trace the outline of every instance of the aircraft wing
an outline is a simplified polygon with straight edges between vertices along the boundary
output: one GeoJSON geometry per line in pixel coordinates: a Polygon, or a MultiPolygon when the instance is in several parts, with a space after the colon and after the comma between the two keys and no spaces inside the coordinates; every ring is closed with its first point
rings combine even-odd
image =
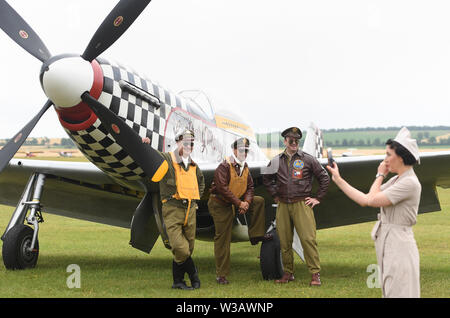
{"type": "Polygon", "coordinates": [[[132,216],[142,198],[145,188],[137,182],[133,183],[121,184],[119,180],[111,178],[90,162],[74,162],[12,159],[9,165],[0,175],[0,204],[8,205],[15,207],[18,203],[31,174],[35,172],[46,174],[45,184],[41,199],[44,212],[74,218],[127,228],[130,228],[132,216]]]}
{"type": "MultiPolygon", "coordinates": [[[[321,204],[314,208],[316,220],[317,228],[321,229],[372,221],[376,220],[379,208],[362,207],[352,201],[331,181],[329,187],[327,194],[321,204]]],[[[419,209],[419,213],[431,212],[441,210],[439,201],[436,190],[436,186],[447,188],[450,187],[450,151],[437,152],[421,153],[421,164],[413,166],[416,174],[422,186],[421,199],[419,209]]],[[[335,158],[338,165],[342,177],[353,186],[367,194],[374,180],[378,165],[384,159],[384,155],[380,156],[372,156],[350,157],[335,158]]],[[[262,184],[261,166],[252,165],[251,168],[252,175],[256,181],[255,193],[264,196],[266,200],[266,210],[273,202],[269,195],[262,184]]],[[[327,158],[319,159],[324,168],[327,163],[327,158]]],[[[313,194],[317,189],[317,183],[313,188],[313,194]]]]}
{"type": "MultiPolygon", "coordinates": [[[[74,162],[16,159],[12,159],[9,165],[0,175],[0,204],[16,206],[31,174],[37,172],[46,174],[45,185],[41,200],[43,212],[116,226],[130,228],[133,215],[145,192],[145,186],[137,182],[123,181],[111,178],[91,163],[87,162],[74,162]]],[[[336,187],[334,183],[330,182],[328,193],[321,204],[315,207],[316,224],[318,229],[347,225],[376,220],[378,208],[361,207],[349,199],[336,187]]],[[[422,192],[419,213],[439,211],[440,206],[436,191],[436,186],[450,187],[450,150],[445,152],[421,153],[421,165],[416,165],[414,169],[422,185],[422,192]]],[[[379,164],[385,156],[365,156],[334,158],[339,166],[341,175],[351,184],[362,191],[368,192],[379,164]]],[[[266,199],[266,210],[269,214],[273,202],[262,183],[261,168],[266,166],[267,162],[248,163],[255,183],[255,192],[266,199]]],[[[203,172],[208,190],[217,164],[199,165],[203,172]]],[[[319,159],[324,167],[327,163],[327,159],[319,159]]],[[[313,187],[313,194],[317,188],[313,187]]]]}

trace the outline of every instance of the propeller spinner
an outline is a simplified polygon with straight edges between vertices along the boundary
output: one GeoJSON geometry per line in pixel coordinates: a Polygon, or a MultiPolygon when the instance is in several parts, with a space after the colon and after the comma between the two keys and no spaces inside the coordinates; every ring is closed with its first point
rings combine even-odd
{"type": "Polygon", "coordinates": [[[78,105],[81,101],[81,95],[85,92],[91,90],[94,82],[94,72],[91,63],[78,56],[73,56],[67,57],[63,56],[62,58],[56,60],[50,64],[44,63],[42,68],[40,77],[41,81],[41,85],[46,95],[56,106],[64,108],[72,107],[78,105]]]}

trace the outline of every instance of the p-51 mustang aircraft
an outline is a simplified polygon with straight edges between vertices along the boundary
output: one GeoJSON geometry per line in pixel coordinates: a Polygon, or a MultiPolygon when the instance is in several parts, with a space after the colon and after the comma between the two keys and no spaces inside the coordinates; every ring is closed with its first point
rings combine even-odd
{"type": "MultiPolygon", "coordinates": [[[[252,129],[229,111],[216,112],[208,102],[199,103],[190,90],[175,94],[129,68],[99,56],[106,50],[124,33],[151,1],[141,0],[121,0],[103,21],[82,54],[62,54],[53,56],[36,33],[6,1],[0,0],[0,28],[21,47],[41,61],[40,83],[48,99],[40,111],[0,151],[0,203],[17,207],[3,235],[3,259],[6,269],[17,269],[35,267],[39,252],[38,233],[42,215],[42,206],[49,213],[131,229],[130,245],[149,254],[158,237],[170,248],[162,217],[158,183],[167,172],[167,163],[158,152],[174,150],[175,146],[174,135],[181,127],[195,130],[195,145],[192,156],[204,173],[207,189],[218,163],[231,153],[230,144],[239,137],[248,137],[252,144],[247,158],[255,183],[255,193],[266,197],[266,211],[271,211],[273,202],[262,185],[261,168],[266,167],[268,160],[257,144],[252,129]],[[43,114],[52,106],[57,113],[60,123],[73,141],[90,162],[86,163],[12,159],[43,114]],[[150,137],[151,145],[142,144],[142,137],[150,137]]],[[[376,210],[360,207],[347,198],[332,183],[325,200],[314,209],[318,229],[369,221],[376,219],[376,210]]],[[[450,183],[450,152],[423,154],[416,172],[422,184],[421,213],[440,210],[435,185],[448,187],[450,183]]],[[[341,173],[353,184],[362,189],[368,189],[377,166],[384,156],[337,158],[341,173]]],[[[261,263],[264,278],[279,276],[282,264],[275,240],[262,244],[261,263]]],[[[208,190],[200,200],[197,215],[197,238],[211,241],[214,235],[214,225],[207,208],[208,190]]],[[[304,150],[320,158],[322,153],[317,148],[320,132],[312,126],[305,140],[304,150]]],[[[237,218],[233,234],[233,241],[248,240],[244,221],[237,218]]],[[[301,256],[301,245],[294,248],[301,256]]],[[[326,165],[326,159],[320,159],[322,164],[326,165]]]]}

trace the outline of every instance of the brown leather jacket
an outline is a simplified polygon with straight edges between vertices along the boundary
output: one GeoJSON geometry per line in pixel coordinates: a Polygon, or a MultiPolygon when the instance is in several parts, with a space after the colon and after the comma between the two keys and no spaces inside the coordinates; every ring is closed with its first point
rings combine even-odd
{"type": "MultiPolygon", "coordinates": [[[[232,204],[239,208],[241,201],[245,201],[250,204],[253,200],[254,194],[254,187],[253,180],[249,171],[247,182],[247,189],[242,198],[238,198],[232,193],[228,187],[230,180],[230,167],[228,162],[225,159],[217,168],[215,171],[214,178],[210,190],[213,198],[218,199],[221,203],[228,204],[232,204]]],[[[230,161],[236,170],[236,171],[239,176],[239,165],[234,161],[233,157],[230,157],[230,161]]],[[[248,169],[247,163],[245,163],[244,168],[247,167],[248,169]]]]}
{"type": "Polygon", "coordinates": [[[263,176],[263,182],[268,191],[274,198],[277,197],[282,202],[287,203],[291,203],[303,200],[307,197],[312,197],[311,193],[313,184],[313,177],[316,177],[319,184],[319,188],[315,197],[321,202],[327,191],[330,180],[328,174],[318,161],[317,159],[310,155],[300,150],[293,155],[290,161],[285,151],[273,158],[269,164],[266,172],[263,176]]]}

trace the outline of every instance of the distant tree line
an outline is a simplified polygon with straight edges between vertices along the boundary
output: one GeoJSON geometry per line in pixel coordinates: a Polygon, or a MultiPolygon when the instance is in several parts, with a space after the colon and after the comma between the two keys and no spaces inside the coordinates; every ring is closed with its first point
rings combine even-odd
{"type": "MultiPolygon", "coordinates": [[[[385,132],[391,132],[399,131],[402,127],[367,127],[363,128],[337,129],[323,129],[322,131],[324,138],[324,147],[384,147],[386,140],[387,140],[385,132]],[[336,133],[350,133],[344,136],[333,135],[336,133]],[[361,136],[360,132],[370,132],[370,134],[364,134],[361,136]],[[384,136],[377,136],[377,132],[384,136]]],[[[444,137],[436,138],[436,132],[432,135],[429,133],[434,131],[444,131],[443,136],[446,132],[450,133],[450,126],[406,126],[413,134],[413,138],[416,138],[420,146],[450,145],[450,137],[444,137]]],[[[265,148],[275,147],[284,148],[283,138],[280,136],[280,132],[270,132],[272,133],[257,134],[256,137],[259,146],[265,148]]],[[[299,145],[302,146],[305,138],[302,138],[299,145]]],[[[303,136],[306,136],[307,130],[303,131],[303,136]]]]}
{"type": "MultiPolygon", "coordinates": [[[[323,141],[326,147],[381,147],[385,145],[386,140],[382,140],[378,138],[365,140],[363,139],[359,139],[343,138],[342,140],[328,141],[323,141]]],[[[426,137],[427,133],[425,131],[422,138],[418,137],[417,140],[419,146],[423,146],[446,145],[450,145],[450,138],[440,138],[438,142],[435,136],[426,137]]]]}
{"type": "MultiPolygon", "coordinates": [[[[50,139],[46,137],[41,137],[43,138],[27,138],[23,145],[28,146],[44,146],[49,145],[50,141],[50,139]]],[[[57,146],[67,148],[76,148],[75,144],[73,142],[70,138],[61,138],[61,139],[60,143],[54,143],[51,145],[52,147],[57,146]]],[[[3,139],[5,140],[0,140],[0,146],[4,146],[11,139],[3,139]]]]}
{"type": "MultiPolygon", "coordinates": [[[[324,130],[324,143],[326,147],[377,147],[384,146],[386,141],[382,138],[378,137],[373,138],[356,138],[346,137],[332,141],[326,139],[327,134],[334,133],[329,130],[324,130]]],[[[427,126],[421,127],[412,126],[414,127],[408,127],[409,130],[418,132],[412,136],[417,140],[419,146],[427,146],[450,145],[450,137],[444,137],[436,138],[436,136],[430,136],[430,131],[423,131],[426,129],[432,131],[444,131],[446,130],[450,132],[450,127],[446,126],[438,126],[431,128],[427,126]],[[439,129],[435,128],[439,127],[439,129]]],[[[400,129],[399,127],[391,127],[388,129],[379,129],[377,128],[364,130],[362,129],[354,130],[352,129],[336,131],[334,132],[349,132],[374,131],[375,134],[378,131],[396,131],[400,129]]]]}
{"type": "MultiPolygon", "coordinates": [[[[329,129],[321,129],[323,133],[324,132],[342,132],[363,131],[384,131],[399,130],[403,127],[395,127],[391,126],[393,127],[371,127],[357,128],[335,129],[337,128],[329,129]]],[[[405,126],[411,131],[417,131],[417,130],[421,131],[428,130],[450,130],[450,126],[405,126]]]]}

